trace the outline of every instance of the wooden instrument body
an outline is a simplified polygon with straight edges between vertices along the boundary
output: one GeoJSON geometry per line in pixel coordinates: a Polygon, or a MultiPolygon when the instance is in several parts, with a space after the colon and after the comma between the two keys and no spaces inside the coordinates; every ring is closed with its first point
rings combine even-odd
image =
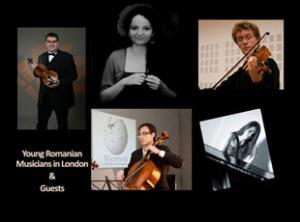
{"type": "MultiPolygon", "coordinates": [[[[42,81],[46,86],[51,85],[52,82],[58,78],[58,74],[54,71],[50,70],[48,70],[46,66],[42,64],[37,64],[37,66],[33,69],[34,73],[42,79],[42,81]]],[[[32,58],[29,58],[27,59],[30,64],[34,63],[33,62],[32,58]]]]}
{"type": "MultiPolygon", "coordinates": [[[[138,161],[134,164],[132,166],[128,171],[128,175],[125,179],[122,185],[122,189],[125,190],[149,190],[154,189],[156,185],[160,179],[161,175],[161,172],[159,168],[155,165],[153,161],[149,159],[150,153],[149,149],[142,159],[138,161]]],[[[169,139],[169,135],[168,135],[167,131],[163,131],[160,137],[155,141],[153,145],[155,146],[161,144],[164,140],[169,139]]]]}
{"type": "Polygon", "coordinates": [[[129,178],[126,182],[127,185],[124,185],[130,190],[147,190],[154,189],[161,176],[161,173],[159,169],[151,160],[147,160],[140,166],[139,167],[140,162],[141,161],[136,162],[130,169],[128,173],[128,175],[132,175],[137,168],[140,167],[142,169],[138,172],[138,176],[133,176],[129,178]]]}

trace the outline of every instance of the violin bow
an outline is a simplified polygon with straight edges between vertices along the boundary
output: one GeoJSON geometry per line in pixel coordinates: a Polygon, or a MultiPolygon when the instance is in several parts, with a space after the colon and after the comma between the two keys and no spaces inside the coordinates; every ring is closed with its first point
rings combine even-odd
{"type": "Polygon", "coordinates": [[[257,42],[239,61],[222,77],[212,88],[214,91],[220,83],[237,67],[245,58],[249,56],[250,52],[251,54],[252,52],[260,43],[263,39],[264,38],[268,35],[270,34],[270,32],[266,32],[257,42]]]}

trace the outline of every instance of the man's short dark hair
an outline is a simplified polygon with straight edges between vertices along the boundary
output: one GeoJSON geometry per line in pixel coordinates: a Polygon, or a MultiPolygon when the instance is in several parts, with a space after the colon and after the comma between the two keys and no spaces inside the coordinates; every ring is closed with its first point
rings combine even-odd
{"type": "Polygon", "coordinates": [[[156,127],[152,124],[150,123],[145,123],[141,124],[138,128],[139,131],[142,127],[147,127],[148,128],[150,133],[155,133],[155,135],[154,139],[155,139],[157,131],[156,127]]]}
{"type": "Polygon", "coordinates": [[[48,37],[55,37],[57,40],[58,42],[59,38],[58,35],[56,33],[52,32],[48,33],[45,37],[45,41],[46,41],[48,37]]]}

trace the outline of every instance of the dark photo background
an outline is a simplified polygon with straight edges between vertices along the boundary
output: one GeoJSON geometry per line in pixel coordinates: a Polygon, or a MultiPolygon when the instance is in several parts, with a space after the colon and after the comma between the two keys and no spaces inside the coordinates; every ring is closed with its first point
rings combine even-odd
{"type": "MultiPolygon", "coordinates": [[[[128,47],[124,37],[121,38],[117,30],[117,24],[120,12],[128,5],[138,3],[149,3],[146,1],[120,1],[119,4],[113,4],[107,8],[107,14],[102,16],[106,17],[108,16],[111,18],[107,19],[99,20],[99,24],[95,23],[89,30],[90,38],[91,41],[88,41],[89,47],[91,49],[90,54],[91,73],[90,78],[91,85],[89,94],[90,96],[92,106],[103,107],[133,107],[137,108],[142,107],[166,106],[166,104],[170,106],[176,104],[176,101],[166,101],[162,102],[158,101],[146,101],[138,105],[130,102],[131,101],[124,101],[117,103],[101,104],[99,95],[102,76],[106,61],[111,53],[116,50],[128,47]]],[[[185,94],[189,94],[191,89],[190,84],[186,84],[190,77],[185,78],[185,70],[182,65],[182,47],[185,47],[180,43],[181,15],[181,9],[177,3],[168,4],[164,3],[154,2],[149,4],[151,5],[157,13],[160,20],[160,34],[157,41],[159,52],[157,60],[162,63],[161,69],[164,69],[168,76],[166,84],[173,90],[176,92],[179,97],[183,97],[185,94]]]]}
{"type": "MultiPolygon", "coordinates": [[[[266,2],[260,2],[260,7],[269,10],[241,10],[241,2],[231,3],[225,2],[216,4],[215,2],[195,3],[184,1],[177,3],[170,1],[153,2],[153,6],[163,11],[165,8],[170,15],[178,15],[178,38],[173,50],[179,52],[178,71],[176,75],[180,84],[181,98],[169,104],[151,104],[151,108],[191,108],[193,125],[192,140],[192,169],[193,191],[186,192],[156,193],[146,194],[94,193],[90,191],[90,169],[76,169],[60,172],[61,177],[60,182],[70,187],[70,191],[87,194],[94,200],[106,200],[115,199],[120,197],[128,199],[138,196],[137,199],[144,195],[153,200],[157,198],[167,198],[170,205],[180,207],[176,203],[179,196],[186,202],[192,199],[211,206],[221,200],[236,203],[252,202],[261,205],[275,205],[278,197],[288,201],[297,190],[294,183],[298,167],[298,155],[297,130],[292,129],[298,126],[299,118],[298,105],[299,97],[297,92],[298,78],[296,48],[295,42],[297,35],[293,33],[297,23],[297,16],[290,12],[293,6],[270,4],[266,2]],[[222,95],[204,91],[199,91],[197,86],[198,78],[198,42],[197,38],[198,28],[197,23],[199,19],[227,19],[225,18],[281,19],[285,19],[285,86],[285,90],[266,95],[251,95],[247,94],[231,95],[222,95]],[[275,176],[274,180],[250,186],[213,193],[210,188],[210,183],[204,149],[198,121],[248,110],[260,107],[263,116],[267,138],[275,176]]],[[[59,13],[51,19],[42,18],[38,19],[35,15],[26,13],[26,20],[22,19],[24,12],[20,10],[20,17],[8,27],[9,34],[5,37],[10,44],[9,56],[12,69],[8,78],[7,89],[11,98],[5,107],[10,107],[8,111],[9,129],[13,136],[13,141],[9,141],[9,173],[12,177],[13,185],[9,188],[22,194],[38,193],[34,187],[41,183],[41,178],[47,174],[47,169],[40,174],[32,169],[16,169],[15,160],[20,154],[20,150],[28,147],[34,149],[49,147],[57,148],[62,147],[66,150],[75,147],[84,152],[86,158],[89,162],[90,154],[90,109],[103,107],[98,102],[98,93],[101,75],[106,60],[111,51],[118,47],[117,42],[116,20],[119,12],[124,6],[134,2],[125,0],[108,3],[83,3],[71,10],[66,6],[63,14],[59,13]],[[86,84],[86,130],[63,132],[38,132],[17,130],[17,101],[17,72],[16,47],[18,27],[86,27],[86,56],[87,65],[86,84]]],[[[145,107],[143,100],[136,108],[145,107]]],[[[123,105],[117,108],[133,108],[123,105]]]]}

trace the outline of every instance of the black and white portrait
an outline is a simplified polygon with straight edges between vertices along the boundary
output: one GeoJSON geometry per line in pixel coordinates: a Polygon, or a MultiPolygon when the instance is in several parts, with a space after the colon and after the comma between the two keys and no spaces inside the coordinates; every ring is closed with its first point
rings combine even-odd
{"type": "Polygon", "coordinates": [[[223,172],[218,174],[224,176],[223,188],[230,188],[230,179],[226,170],[227,167],[243,173],[246,173],[261,179],[270,179],[274,178],[273,169],[268,147],[261,111],[260,109],[257,109],[249,111],[226,116],[203,121],[200,122],[200,126],[206,153],[213,159],[220,164],[223,172]]]}
{"type": "Polygon", "coordinates": [[[100,86],[98,90],[100,103],[129,104],[136,105],[143,101],[152,104],[157,104],[159,101],[172,100],[177,97],[178,92],[176,84],[178,84],[177,77],[178,69],[176,59],[177,59],[176,50],[176,35],[178,28],[178,16],[176,13],[164,11],[164,9],[158,8],[148,4],[134,4],[126,6],[116,13],[118,15],[115,19],[113,31],[115,34],[112,42],[105,45],[106,48],[110,48],[111,50],[107,50],[107,54],[103,60],[105,61],[103,66],[97,62],[98,72],[100,72],[100,86]]]}

